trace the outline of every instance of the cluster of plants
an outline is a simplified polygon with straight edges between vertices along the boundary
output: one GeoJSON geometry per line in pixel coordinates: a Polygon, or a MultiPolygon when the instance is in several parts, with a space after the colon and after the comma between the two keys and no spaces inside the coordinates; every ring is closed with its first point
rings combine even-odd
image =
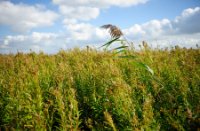
{"type": "Polygon", "coordinates": [[[194,49],[188,49],[179,47],[168,49],[151,49],[144,41],[139,52],[129,46],[129,42],[123,39],[119,39],[123,34],[118,28],[112,25],[104,25],[103,28],[110,29],[112,40],[103,45],[106,49],[102,51],[94,49],[81,50],[77,48],[66,51],[62,50],[58,53],[54,55],[49,55],[42,53],[37,54],[33,52],[27,54],[21,53],[4,55],[0,55],[0,130],[46,130],[50,131],[58,130],[65,131],[72,130],[76,131],[81,130],[112,131],[153,130],[200,130],[200,50],[198,47],[194,49]],[[109,50],[106,48],[115,42],[122,43],[119,47],[109,50]]]}
{"type": "MultiPolygon", "coordinates": [[[[187,49],[178,47],[164,50],[156,49],[152,50],[146,45],[139,51],[129,50],[129,56],[139,56],[131,59],[116,57],[115,51],[111,52],[105,51],[75,49],[66,51],[62,50],[58,54],[52,55],[48,55],[43,53],[35,54],[34,52],[26,54],[21,53],[5,55],[0,55],[0,130],[94,130],[186,130],[198,130],[200,121],[200,87],[200,49],[187,49]],[[148,70],[144,69],[133,63],[140,63],[144,63],[154,71],[154,75],[148,70]]],[[[117,56],[123,56],[121,54],[117,54],[117,56]]]]}

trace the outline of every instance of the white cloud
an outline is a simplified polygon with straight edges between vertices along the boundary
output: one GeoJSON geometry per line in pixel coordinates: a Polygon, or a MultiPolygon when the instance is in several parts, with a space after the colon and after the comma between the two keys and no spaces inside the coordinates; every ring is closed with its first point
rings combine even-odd
{"type": "Polygon", "coordinates": [[[104,30],[101,29],[91,25],[92,24],[84,23],[79,23],[75,22],[73,23],[72,23],[65,25],[66,30],[69,32],[70,36],[70,38],[74,39],[78,41],[96,41],[108,38],[109,37],[109,33],[104,30]]]}
{"type": "Polygon", "coordinates": [[[21,32],[26,32],[33,28],[41,27],[45,26],[49,26],[53,25],[54,21],[58,18],[58,14],[57,14],[54,12],[49,10],[45,10],[45,7],[41,5],[29,6],[30,5],[20,4],[14,4],[9,1],[0,1],[0,25],[4,25],[11,26],[11,27],[14,31],[21,32]]]}
{"type": "Polygon", "coordinates": [[[74,19],[88,21],[88,20],[96,18],[99,14],[99,9],[94,7],[87,7],[81,6],[77,7],[65,6],[61,5],[59,8],[61,13],[66,17],[69,19],[74,19]]]}
{"type": "Polygon", "coordinates": [[[200,19],[200,8],[198,7],[195,8],[191,8],[187,9],[182,12],[181,16],[177,16],[174,20],[171,21],[167,19],[159,20],[152,20],[143,24],[139,25],[140,24],[136,24],[129,28],[124,30],[126,36],[130,38],[139,40],[146,39],[158,39],[163,36],[167,36],[182,35],[187,34],[200,33],[200,25],[199,27],[200,19]]]}
{"type": "Polygon", "coordinates": [[[92,34],[90,33],[94,30],[92,30],[92,26],[89,24],[82,23],[78,24],[74,23],[76,24],[71,24],[67,25],[67,28],[71,35],[72,40],[73,39],[80,40],[84,41],[82,40],[87,40],[91,39],[92,34]]]}
{"type": "Polygon", "coordinates": [[[125,35],[129,37],[130,38],[136,39],[151,38],[155,38],[161,36],[159,35],[164,35],[165,33],[170,31],[171,30],[172,30],[171,24],[169,20],[168,19],[164,19],[160,21],[158,20],[152,20],[143,24],[139,25],[140,24],[136,24],[131,27],[127,29],[123,30],[125,35]]]}
{"type": "MultiPolygon", "coordinates": [[[[13,52],[13,53],[19,51],[28,52],[30,49],[37,52],[41,50],[48,52],[52,52],[58,50],[57,46],[59,45],[57,43],[61,40],[64,45],[63,39],[60,39],[58,35],[54,33],[45,33],[33,32],[32,34],[28,35],[10,35],[5,37],[4,40],[1,41],[0,52],[6,53],[13,52]]],[[[63,45],[59,46],[62,47],[62,46],[63,45]]]]}
{"type": "Polygon", "coordinates": [[[181,34],[183,33],[187,34],[190,33],[196,33],[200,32],[200,25],[199,27],[200,19],[200,7],[195,7],[197,8],[191,8],[187,9],[182,12],[181,16],[176,17],[174,21],[172,21],[172,23],[173,27],[176,32],[177,33],[181,34]]]}
{"type": "Polygon", "coordinates": [[[125,0],[127,1],[121,0],[113,0],[107,1],[109,0],[103,0],[102,3],[106,4],[104,5],[113,6],[111,5],[122,7],[135,6],[133,5],[143,4],[147,2],[149,0],[125,0]]]}
{"type": "Polygon", "coordinates": [[[72,0],[74,1],[68,0],[52,0],[53,3],[59,6],[59,10],[62,15],[64,15],[65,19],[73,19],[86,21],[97,18],[99,15],[102,8],[108,8],[111,6],[126,7],[135,5],[142,4],[146,3],[148,0],[125,0],[127,1],[121,0],[72,0]]]}
{"type": "Polygon", "coordinates": [[[35,43],[43,42],[43,41],[47,43],[48,43],[52,42],[50,41],[58,37],[58,35],[54,33],[45,33],[33,32],[31,36],[32,42],[35,43]]]}
{"type": "Polygon", "coordinates": [[[68,32],[54,33],[47,33],[33,32],[32,34],[28,35],[11,35],[7,36],[1,41],[0,42],[0,52],[3,53],[16,52],[18,51],[29,52],[30,50],[38,52],[39,51],[43,51],[49,53],[55,53],[59,51],[61,49],[65,49],[75,47],[84,47],[87,45],[103,44],[108,38],[109,40],[109,33],[106,31],[86,23],[73,23],[72,21],[72,23],[67,26],[66,25],[67,31],[68,32]]]}
{"type": "Polygon", "coordinates": [[[109,34],[106,35],[105,31],[102,30],[98,28],[96,28],[91,25],[83,23],[79,24],[75,24],[70,26],[69,28],[71,28],[69,35],[66,35],[66,33],[46,33],[34,32],[29,35],[10,35],[5,37],[4,39],[0,40],[0,53],[11,53],[9,52],[15,53],[19,51],[25,52],[29,52],[31,48],[31,50],[36,52],[43,51],[47,53],[55,53],[59,51],[61,49],[66,49],[76,47],[84,47],[87,45],[97,44],[101,44],[106,41],[106,40],[109,36],[109,34]],[[89,31],[90,33],[86,32],[89,31]]]}
{"type": "Polygon", "coordinates": [[[30,41],[34,43],[44,42],[42,41],[46,42],[50,41],[55,38],[59,36],[53,33],[44,33],[34,32],[30,35],[20,35],[12,36],[10,35],[5,38],[4,43],[6,45],[8,45],[14,41],[15,42],[19,42],[30,41]]]}
{"type": "Polygon", "coordinates": [[[146,3],[148,0],[125,0],[127,1],[123,0],[72,0],[74,1],[66,0],[53,0],[54,5],[55,4],[62,5],[74,6],[72,7],[79,6],[87,6],[92,7],[103,8],[111,6],[113,6],[126,7],[135,5],[142,4],[146,3]]]}

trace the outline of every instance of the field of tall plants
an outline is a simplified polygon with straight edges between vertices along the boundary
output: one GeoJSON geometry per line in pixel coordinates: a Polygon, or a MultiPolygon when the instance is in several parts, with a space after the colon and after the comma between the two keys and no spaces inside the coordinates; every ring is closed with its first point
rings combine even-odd
{"type": "Polygon", "coordinates": [[[0,55],[0,130],[44,130],[53,131],[55,130],[66,131],[70,130],[75,131],[81,130],[106,131],[115,131],[150,130],[154,131],[159,130],[183,130],[190,131],[200,130],[200,48],[188,49],[179,47],[168,49],[151,49],[145,44],[140,51],[129,49],[130,58],[124,57],[117,57],[115,51],[98,51],[94,49],[80,49],[62,50],[58,53],[54,55],[48,55],[42,52],[38,54],[33,52],[25,54],[21,53],[4,55],[0,55]]]}

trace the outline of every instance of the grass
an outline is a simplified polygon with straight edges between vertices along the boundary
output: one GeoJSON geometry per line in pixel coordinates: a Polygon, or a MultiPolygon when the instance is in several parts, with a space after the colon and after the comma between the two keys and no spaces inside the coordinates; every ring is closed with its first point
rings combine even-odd
{"type": "Polygon", "coordinates": [[[82,130],[111,130],[115,131],[120,130],[186,130],[200,130],[200,125],[200,49],[187,49],[178,47],[164,50],[156,49],[151,49],[145,45],[139,52],[132,49],[128,52],[133,56],[139,56],[133,59],[122,59],[119,57],[115,57],[114,52],[75,49],[66,51],[62,50],[57,54],[53,55],[48,55],[43,53],[35,54],[34,52],[26,54],[21,53],[5,55],[0,55],[0,130],[75,130],[73,131],[82,130]],[[137,61],[145,63],[154,71],[153,75],[136,64],[132,64],[137,61]]]}

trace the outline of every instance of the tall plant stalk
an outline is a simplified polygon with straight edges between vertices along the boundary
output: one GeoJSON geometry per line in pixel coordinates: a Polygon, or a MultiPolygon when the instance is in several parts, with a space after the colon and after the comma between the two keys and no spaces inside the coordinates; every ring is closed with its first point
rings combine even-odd
{"type": "MultiPolygon", "coordinates": [[[[111,40],[108,41],[108,42],[101,46],[102,47],[106,47],[106,49],[111,46],[111,44],[115,43],[120,42],[120,46],[119,46],[111,50],[117,53],[115,53],[119,58],[134,59],[138,57],[139,56],[133,55],[132,54],[129,50],[128,51],[130,44],[130,43],[126,38],[120,29],[116,26],[111,24],[107,24],[107,25],[100,26],[102,27],[100,28],[109,29],[110,37],[111,35],[111,40]],[[119,39],[122,37],[123,37],[123,39],[119,39]]],[[[152,74],[150,75],[154,75],[154,71],[146,64],[142,62],[139,62],[135,60],[131,62],[133,63],[132,64],[138,67],[142,68],[146,70],[150,73],[152,74]]]]}

